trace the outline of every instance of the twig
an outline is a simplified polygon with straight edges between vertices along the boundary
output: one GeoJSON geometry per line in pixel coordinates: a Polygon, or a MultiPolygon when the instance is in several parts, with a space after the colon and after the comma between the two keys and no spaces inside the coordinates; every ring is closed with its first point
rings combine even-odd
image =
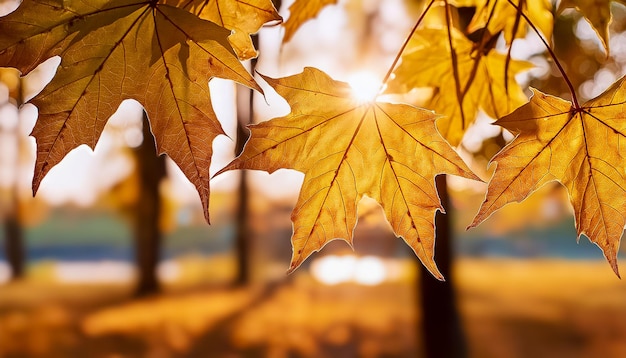
{"type": "Polygon", "coordinates": [[[554,61],[556,65],[568,87],[572,98],[573,105],[576,111],[580,111],[581,109],[573,85],[570,80],[559,61],[556,55],[542,35],[536,27],[523,11],[519,7],[518,5],[514,4],[512,0],[506,0],[514,7],[515,7],[541,40],[549,53],[550,56],[554,61]]]}
{"type": "Polygon", "coordinates": [[[398,52],[394,60],[384,78],[379,89],[379,92],[382,91],[385,85],[389,79],[393,71],[396,67],[398,62],[400,59],[402,54],[406,48],[410,40],[423,20],[425,16],[433,4],[434,4],[435,0],[431,0],[417,21],[398,52]]]}

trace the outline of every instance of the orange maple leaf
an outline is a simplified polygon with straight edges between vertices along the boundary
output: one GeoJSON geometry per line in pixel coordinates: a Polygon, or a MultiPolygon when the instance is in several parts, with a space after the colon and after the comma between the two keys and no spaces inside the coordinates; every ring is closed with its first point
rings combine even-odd
{"type": "Polygon", "coordinates": [[[61,56],[61,63],[52,82],[31,101],[39,110],[39,118],[32,132],[37,141],[37,155],[33,185],[33,193],[37,190],[45,174],[74,148],[82,144],[94,147],[108,119],[124,99],[135,99],[143,105],[148,115],[159,153],[166,153],[177,163],[187,177],[197,187],[208,221],[209,171],[213,138],[224,133],[211,106],[208,80],[215,76],[233,80],[260,91],[260,88],[240,63],[228,41],[230,31],[181,9],[151,1],[121,0],[77,1],[69,3],[61,0],[25,0],[16,11],[0,19],[0,66],[16,67],[23,73],[28,73],[44,60],[54,56],[61,56]]]}
{"type": "Polygon", "coordinates": [[[250,35],[256,33],[266,23],[275,21],[280,22],[283,20],[276,10],[271,0],[167,0],[166,2],[175,4],[196,14],[203,19],[211,21],[225,28],[233,31],[229,38],[229,41],[240,59],[245,60],[256,57],[258,54],[251,40],[250,35]]]}
{"type": "Polygon", "coordinates": [[[288,42],[303,23],[316,17],[321,10],[326,6],[336,4],[338,0],[297,0],[289,7],[290,15],[284,24],[285,32],[283,39],[283,43],[288,42]]]}
{"type": "Polygon", "coordinates": [[[519,11],[523,11],[541,32],[549,44],[552,36],[554,23],[554,19],[552,11],[552,2],[549,0],[511,0],[519,9],[510,4],[508,0],[494,0],[490,1],[478,0],[453,0],[452,3],[458,7],[476,7],[476,12],[466,30],[470,33],[486,28],[492,34],[496,34],[503,30],[506,43],[511,44],[514,38],[523,38],[526,34],[527,21],[521,16],[519,11]]]}
{"type": "Polygon", "coordinates": [[[575,109],[571,102],[533,90],[534,95],[529,102],[495,123],[519,135],[491,160],[498,165],[489,184],[486,198],[470,227],[476,226],[505,204],[522,201],[540,187],[551,181],[559,181],[567,188],[574,211],[578,236],[584,235],[600,247],[612,268],[618,276],[617,255],[620,239],[624,229],[626,208],[626,147],[623,142],[626,135],[626,81],[622,78],[598,97],[575,109]]]}
{"type": "MultiPolygon", "coordinates": [[[[611,0],[564,0],[560,2],[558,11],[559,13],[568,8],[575,8],[583,15],[586,20],[592,27],[600,39],[607,54],[609,53],[609,26],[612,20],[612,16],[610,6],[611,0]]],[[[616,0],[615,2],[626,5],[626,0],[616,0]]]]}
{"type": "Polygon", "coordinates": [[[240,156],[219,172],[236,169],[253,169],[271,172],[281,168],[291,168],[305,173],[304,183],[292,216],[294,231],[292,239],[293,253],[290,270],[294,270],[310,255],[333,239],[343,239],[351,244],[353,232],[357,219],[357,204],[364,194],[380,202],[395,233],[403,238],[435,277],[443,279],[433,260],[434,248],[434,215],[437,209],[443,211],[434,184],[434,177],[442,172],[479,180],[435,129],[436,116],[433,112],[408,105],[377,102],[360,103],[354,99],[349,85],[332,79],[318,69],[306,68],[301,74],[277,79],[263,77],[292,106],[290,115],[251,126],[251,137],[240,156]]]}
{"type": "Polygon", "coordinates": [[[474,122],[477,113],[480,108],[492,118],[498,118],[509,113],[527,101],[526,96],[515,80],[515,75],[532,67],[529,62],[515,60],[511,61],[505,78],[506,56],[497,52],[484,43],[475,43],[453,28],[424,28],[415,32],[402,56],[402,62],[394,71],[395,77],[389,84],[388,93],[403,93],[419,87],[435,87],[435,93],[428,104],[428,107],[445,116],[438,124],[438,128],[449,142],[455,146],[460,143],[467,128],[474,122]],[[451,31],[450,36],[452,49],[449,44],[448,31],[451,31]]]}

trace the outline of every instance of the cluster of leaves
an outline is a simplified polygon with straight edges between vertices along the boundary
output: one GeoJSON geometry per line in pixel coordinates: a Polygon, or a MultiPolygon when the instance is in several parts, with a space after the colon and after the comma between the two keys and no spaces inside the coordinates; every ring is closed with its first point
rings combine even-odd
{"type": "MultiPolygon", "coordinates": [[[[302,73],[279,79],[263,77],[291,106],[291,114],[250,127],[253,133],[242,154],[220,172],[237,169],[275,170],[288,167],[305,173],[305,179],[294,213],[293,256],[290,270],[295,269],[312,253],[337,237],[350,242],[357,217],[357,204],[364,194],[379,201],[395,233],[406,241],[429,270],[438,278],[443,279],[434,262],[434,215],[441,207],[433,177],[446,173],[479,180],[449,145],[457,146],[480,110],[498,121],[494,122],[518,136],[492,159],[499,164],[488,186],[487,196],[471,226],[475,226],[508,202],[520,201],[549,181],[557,180],[567,187],[575,211],[577,230],[599,245],[617,274],[616,256],[625,222],[626,205],[624,156],[626,149],[620,142],[626,134],[626,86],[622,78],[603,94],[581,106],[570,83],[572,103],[534,90],[530,103],[514,76],[531,67],[530,63],[511,59],[511,48],[529,29],[543,35],[546,48],[562,70],[550,47],[554,12],[550,0],[433,0],[429,2],[383,81],[386,93],[401,93],[424,87],[433,89],[424,109],[407,104],[386,103],[374,98],[363,103],[353,98],[350,87],[311,67],[302,73]],[[503,36],[508,51],[496,51],[496,43],[503,36]],[[463,18],[464,8],[473,8],[471,19],[463,18]],[[430,10],[433,20],[422,22],[430,10]]],[[[52,82],[31,101],[39,108],[39,118],[32,134],[38,142],[33,189],[35,193],[44,175],[72,149],[84,143],[93,148],[109,118],[124,99],[135,99],[145,107],[159,154],[168,154],[197,188],[208,220],[209,174],[213,138],[224,133],[211,105],[208,81],[213,77],[227,78],[261,92],[261,88],[239,61],[257,56],[249,36],[266,23],[283,21],[269,0],[102,0],[92,1],[24,0],[16,11],[0,19],[0,66],[16,67],[25,75],[50,57],[61,56],[61,63],[52,82]]],[[[561,7],[575,7],[592,23],[608,52],[609,0],[596,7],[589,7],[586,1],[561,1],[561,7]]],[[[296,1],[290,8],[290,18],[285,24],[284,42],[289,40],[300,25],[337,0],[296,1]]]]}

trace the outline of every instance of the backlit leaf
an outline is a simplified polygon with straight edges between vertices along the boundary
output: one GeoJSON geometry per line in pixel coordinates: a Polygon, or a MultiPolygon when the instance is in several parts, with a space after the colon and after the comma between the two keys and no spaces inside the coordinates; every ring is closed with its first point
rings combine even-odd
{"type": "Polygon", "coordinates": [[[290,14],[287,20],[284,24],[285,32],[283,39],[283,43],[288,42],[303,23],[316,17],[321,10],[326,6],[336,4],[338,0],[296,0],[289,8],[290,14]]]}
{"type": "Polygon", "coordinates": [[[376,102],[359,103],[353,96],[348,84],[336,81],[315,68],[306,68],[303,73],[279,79],[264,78],[291,106],[291,114],[250,127],[252,134],[241,155],[221,171],[243,169],[265,170],[271,173],[281,168],[291,168],[305,173],[304,183],[295,209],[292,214],[294,224],[292,261],[290,269],[294,270],[310,255],[333,239],[343,239],[351,244],[353,230],[357,220],[357,204],[364,194],[380,202],[395,233],[408,243],[426,267],[438,278],[442,278],[433,260],[434,248],[434,213],[442,209],[434,183],[434,177],[442,172],[479,180],[435,129],[436,115],[430,111],[407,105],[376,102]]]}
{"type": "Polygon", "coordinates": [[[447,29],[426,28],[418,31],[414,34],[402,56],[402,62],[394,72],[395,77],[389,84],[388,92],[395,93],[407,92],[414,88],[425,87],[435,87],[435,93],[427,107],[445,116],[437,125],[443,136],[454,146],[459,144],[467,128],[472,124],[479,109],[481,109],[492,118],[498,118],[509,113],[527,101],[526,96],[515,80],[515,75],[531,67],[531,63],[514,60],[510,62],[506,78],[508,82],[508,92],[505,83],[505,70],[506,56],[486,47],[482,47],[468,39],[459,32],[452,29],[452,40],[454,55],[450,52],[447,29]],[[452,56],[456,57],[458,76],[458,83],[455,77],[452,56]]]}
{"type": "MultiPolygon", "coordinates": [[[[561,0],[559,7],[559,12],[560,12],[567,8],[576,8],[584,17],[592,27],[601,40],[606,52],[609,53],[609,28],[612,18],[610,7],[611,0],[561,0]]],[[[618,0],[616,1],[625,5],[626,5],[626,0],[618,0]]]]}
{"type": "Polygon", "coordinates": [[[175,3],[206,20],[211,21],[234,32],[229,36],[229,41],[240,59],[244,60],[256,57],[257,52],[252,43],[250,35],[255,33],[266,23],[274,21],[282,21],[271,0],[168,0],[167,2],[175,3]]]}
{"type": "MultiPolygon", "coordinates": [[[[514,38],[521,38],[525,36],[527,32],[527,22],[522,16],[518,15],[518,10],[506,0],[456,0],[451,2],[457,6],[472,7],[476,7],[476,12],[467,29],[469,33],[474,32],[486,27],[491,34],[496,34],[503,30],[506,43],[510,44],[514,38]]],[[[550,44],[553,30],[554,20],[552,10],[552,1],[548,0],[513,0],[513,3],[517,5],[524,13],[541,32],[550,44]]]]}
{"type": "Polygon", "coordinates": [[[495,123],[519,135],[493,158],[497,168],[489,184],[486,198],[470,227],[477,225],[498,209],[508,203],[521,201],[549,181],[559,181],[567,188],[574,211],[578,235],[584,235],[600,247],[614,271],[618,275],[617,252],[626,220],[624,216],[626,212],[626,83],[623,77],[601,95],[586,103],[578,110],[569,102],[535,90],[530,102],[495,123]]]}
{"type": "Polygon", "coordinates": [[[61,63],[53,80],[31,101],[39,108],[39,117],[32,134],[37,139],[37,155],[33,185],[35,193],[46,173],[70,151],[81,144],[94,147],[108,119],[124,99],[135,99],[143,105],[148,115],[159,153],[165,153],[175,161],[198,190],[208,220],[209,170],[213,139],[223,132],[210,103],[208,80],[215,76],[234,80],[253,88],[261,90],[238,60],[228,41],[230,31],[181,9],[151,1],[124,0],[98,1],[25,0],[16,11],[0,19],[0,66],[16,67],[23,73],[27,73],[49,57],[61,56],[61,63]]]}

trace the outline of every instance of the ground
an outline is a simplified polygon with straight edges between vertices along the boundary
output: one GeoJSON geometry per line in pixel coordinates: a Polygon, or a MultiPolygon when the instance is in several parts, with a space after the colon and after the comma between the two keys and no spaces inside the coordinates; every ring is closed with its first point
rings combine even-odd
{"type": "MultiPolygon", "coordinates": [[[[327,357],[420,357],[419,314],[416,310],[416,291],[413,278],[409,275],[397,281],[372,287],[349,284],[326,286],[318,283],[303,270],[283,281],[266,286],[254,285],[245,288],[203,287],[170,289],[163,295],[140,300],[129,299],[131,287],[124,285],[101,285],[79,286],[46,284],[33,280],[0,287],[0,357],[327,357]]],[[[518,260],[504,259],[461,259],[455,267],[459,307],[471,357],[626,357],[626,284],[614,276],[606,263],[597,261],[518,260]]]]}

